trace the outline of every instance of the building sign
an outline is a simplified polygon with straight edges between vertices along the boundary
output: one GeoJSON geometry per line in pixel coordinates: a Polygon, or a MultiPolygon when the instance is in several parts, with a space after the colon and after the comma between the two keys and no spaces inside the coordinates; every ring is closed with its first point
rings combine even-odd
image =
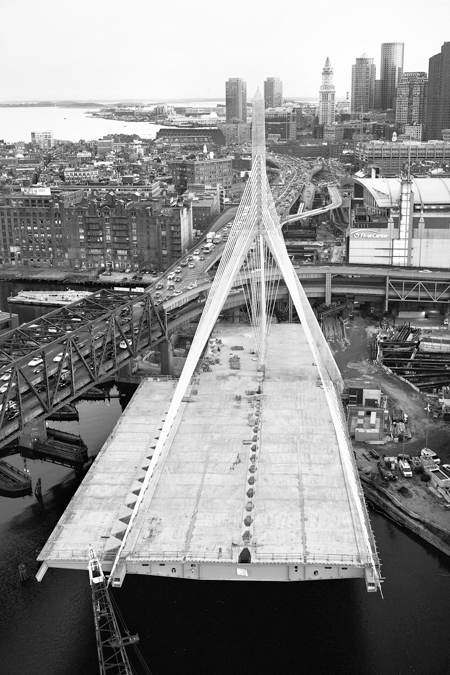
{"type": "Polygon", "coordinates": [[[351,231],[351,235],[353,239],[366,240],[385,240],[389,239],[389,233],[383,233],[372,230],[364,229],[359,230],[351,231]]]}

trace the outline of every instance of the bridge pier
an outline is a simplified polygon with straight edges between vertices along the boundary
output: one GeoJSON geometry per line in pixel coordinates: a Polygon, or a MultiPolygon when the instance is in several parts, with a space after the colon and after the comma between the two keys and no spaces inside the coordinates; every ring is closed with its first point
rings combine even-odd
{"type": "Polygon", "coordinates": [[[23,430],[21,436],[19,436],[19,445],[29,449],[33,449],[34,441],[43,441],[47,439],[46,421],[43,419],[39,420],[36,420],[26,425],[23,430]]]}
{"type": "Polygon", "coordinates": [[[328,307],[331,304],[332,292],[331,284],[332,280],[332,276],[331,272],[326,272],[325,279],[325,303],[328,307]]]}
{"type": "Polygon", "coordinates": [[[173,346],[170,340],[165,340],[160,343],[161,369],[161,375],[168,375],[172,376],[174,371],[173,370],[173,346]]]}

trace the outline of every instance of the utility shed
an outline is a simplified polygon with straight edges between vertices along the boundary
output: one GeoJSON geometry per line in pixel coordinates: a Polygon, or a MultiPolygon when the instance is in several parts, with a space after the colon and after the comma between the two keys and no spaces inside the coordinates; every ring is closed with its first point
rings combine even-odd
{"type": "Polygon", "coordinates": [[[380,389],[373,386],[373,382],[357,378],[355,379],[346,381],[349,393],[349,404],[367,407],[380,407],[382,393],[380,389]]]}

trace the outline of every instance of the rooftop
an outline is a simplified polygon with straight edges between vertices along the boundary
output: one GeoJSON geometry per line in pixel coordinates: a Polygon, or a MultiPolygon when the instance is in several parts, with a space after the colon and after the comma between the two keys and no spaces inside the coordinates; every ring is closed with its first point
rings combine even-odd
{"type": "MultiPolygon", "coordinates": [[[[414,204],[433,205],[450,205],[450,178],[445,178],[437,177],[411,178],[414,197],[414,204]]],[[[372,195],[376,201],[378,206],[386,208],[397,206],[400,197],[401,181],[399,178],[355,178],[356,182],[364,186],[372,195]]]]}

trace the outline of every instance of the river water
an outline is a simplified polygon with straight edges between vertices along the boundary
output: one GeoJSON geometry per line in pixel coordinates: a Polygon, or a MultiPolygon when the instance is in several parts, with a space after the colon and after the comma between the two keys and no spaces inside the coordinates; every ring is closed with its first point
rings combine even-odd
{"type": "MultiPolygon", "coordinates": [[[[379,594],[367,594],[362,580],[288,584],[240,584],[236,582],[201,582],[128,576],[121,589],[114,589],[114,596],[131,633],[140,633],[140,649],[154,675],[226,675],[242,671],[260,674],[405,675],[409,673],[441,675],[449,673],[449,636],[450,558],[373,511],[371,519],[383,566],[383,600],[379,594]]],[[[45,542],[79,484],[72,471],[48,463],[27,462],[34,481],[41,476],[43,484],[43,507],[30,497],[17,500],[0,499],[0,674],[7,675],[74,675],[98,673],[94,626],[87,572],[49,570],[40,585],[32,576],[37,568],[35,556],[45,542]],[[22,585],[18,575],[18,563],[26,563],[31,578],[22,585]]],[[[82,436],[95,456],[121,414],[121,404],[116,397],[109,402],[86,402],[78,404],[80,421],[59,425],[82,436]]],[[[20,320],[31,320],[45,309],[20,307],[20,320]]],[[[0,305],[3,309],[12,284],[1,284],[0,305]]],[[[10,460],[21,466],[20,457],[10,460]]],[[[438,448],[438,437],[430,440],[438,448]]]]}

